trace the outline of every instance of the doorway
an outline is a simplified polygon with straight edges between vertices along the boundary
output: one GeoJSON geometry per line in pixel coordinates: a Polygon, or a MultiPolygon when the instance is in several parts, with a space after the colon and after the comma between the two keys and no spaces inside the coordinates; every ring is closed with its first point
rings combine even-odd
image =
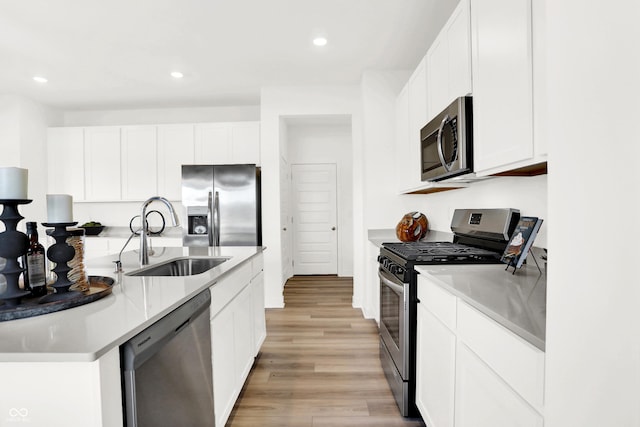
{"type": "Polygon", "coordinates": [[[291,182],[293,229],[293,274],[298,275],[322,275],[329,274],[338,275],[338,252],[337,205],[337,171],[336,164],[292,164],[291,169],[291,182]]]}

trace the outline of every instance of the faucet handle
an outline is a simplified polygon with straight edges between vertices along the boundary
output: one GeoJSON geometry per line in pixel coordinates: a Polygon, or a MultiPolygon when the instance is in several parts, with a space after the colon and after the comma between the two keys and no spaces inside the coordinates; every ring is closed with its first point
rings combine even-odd
{"type": "Polygon", "coordinates": [[[116,261],[112,261],[116,264],[115,267],[115,273],[119,273],[123,272],[121,260],[114,260],[116,261]]]}

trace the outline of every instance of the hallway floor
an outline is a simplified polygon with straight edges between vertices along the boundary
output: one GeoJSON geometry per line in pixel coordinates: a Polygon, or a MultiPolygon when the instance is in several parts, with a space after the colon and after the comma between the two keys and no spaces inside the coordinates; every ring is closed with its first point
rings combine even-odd
{"type": "Polygon", "coordinates": [[[401,417],[383,373],[378,356],[378,333],[375,321],[364,319],[360,310],[351,307],[353,288],[351,279],[332,276],[295,276],[287,282],[284,293],[285,309],[267,309],[267,338],[226,425],[235,427],[252,426],[285,426],[308,427],[349,426],[385,427],[402,426],[425,426],[421,420],[401,417]]]}

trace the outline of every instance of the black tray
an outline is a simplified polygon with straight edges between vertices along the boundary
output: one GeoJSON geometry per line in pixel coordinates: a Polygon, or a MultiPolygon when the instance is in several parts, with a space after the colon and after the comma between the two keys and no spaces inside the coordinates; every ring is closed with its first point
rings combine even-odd
{"type": "Polygon", "coordinates": [[[55,312],[71,308],[90,303],[111,294],[114,282],[114,278],[103,276],[89,276],[88,279],[90,287],[88,291],[82,292],[77,292],[78,296],[74,298],[70,298],[46,303],[39,303],[41,297],[31,298],[23,298],[20,305],[15,306],[10,306],[0,301],[0,322],[5,321],[31,317],[55,312]]]}

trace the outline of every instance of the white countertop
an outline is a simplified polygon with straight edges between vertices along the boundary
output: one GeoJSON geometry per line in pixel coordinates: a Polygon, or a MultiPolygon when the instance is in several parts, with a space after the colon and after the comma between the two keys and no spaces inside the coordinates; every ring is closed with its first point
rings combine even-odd
{"type": "Polygon", "coordinates": [[[512,274],[513,269],[505,270],[505,264],[479,265],[415,266],[418,272],[429,276],[430,280],[439,285],[538,348],[544,351],[546,331],[546,276],[540,273],[532,261],[512,274]]]}
{"type": "Polygon", "coordinates": [[[142,277],[126,276],[126,273],[139,269],[137,252],[131,251],[123,253],[122,260],[125,275],[114,273],[114,261],[118,256],[109,256],[88,260],[86,267],[88,275],[113,277],[116,281],[112,294],[88,304],[54,313],[23,319],[0,322],[0,362],[85,362],[94,361],[111,349],[123,343],[171,311],[262,251],[260,247],[179,248],[154,248],[156,255],[150,257],[150,265],[183,256],[218,256],[231,257],[228,261],[202,274],[183,277],[142,277]]]}

